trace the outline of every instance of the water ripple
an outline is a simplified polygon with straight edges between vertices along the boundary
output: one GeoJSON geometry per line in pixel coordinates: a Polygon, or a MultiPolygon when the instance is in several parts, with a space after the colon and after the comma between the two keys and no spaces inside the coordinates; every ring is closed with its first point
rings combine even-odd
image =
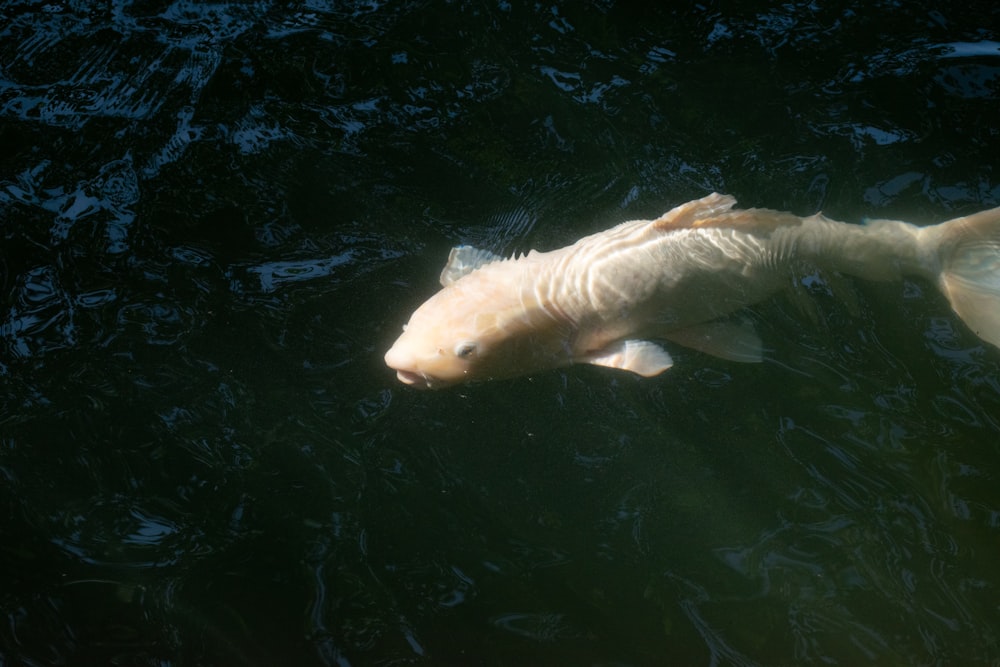
{"type": "Polygon", "coordinates": [[[519,662],[636,664],[991,663],[998,657],[996,547],[1000,516],[996,479],[1000,384],[996,355],[956,321],[929,282],[874,287],[806,271],[793,296],[748,312],[772,347],[767,364],[737,367],[683,351],[671,376],[644,381],[581,368],[428,395],[397,386],[380,357],[405,314],[430,293],[448,245],[469,241],[502,252],[554,248],[627,217],[646,217],[713,189],[733,191],[749,204],[860,219],[864,215],[930,221],[1000,203],[993,165],[1000,48],[991,10],[961,12],[933,2],[760,3],[748,8],[554,0],[541,3],[307,2],[8,2],[0,10],[0,470],[1,663],[19,664],[317,664],[519,662]]]}

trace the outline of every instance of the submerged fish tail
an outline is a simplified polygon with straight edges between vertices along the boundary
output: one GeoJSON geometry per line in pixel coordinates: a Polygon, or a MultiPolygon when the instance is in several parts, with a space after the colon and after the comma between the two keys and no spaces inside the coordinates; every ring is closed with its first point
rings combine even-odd
{"type": "Polygon", "coordinates": [[[941,268],[938,283],[953,309],[978,337],[1000,348],[1000,207],[965,217],[957,218],[936,226],[924,228],[928,243],[936,243],[941,268]]]}

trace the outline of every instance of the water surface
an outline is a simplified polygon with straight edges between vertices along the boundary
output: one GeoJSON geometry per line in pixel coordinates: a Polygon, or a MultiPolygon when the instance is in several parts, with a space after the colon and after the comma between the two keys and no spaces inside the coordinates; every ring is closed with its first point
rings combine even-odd
{"type": "Polygon", "coordinates": [[[805,269],[799,298],[780,295],[747,311],[769,347],[765,364],[739,365],[672,347],[677,366],[651,381],[588,367],[428,394],[400,386],[380,358],[412,310],[433,291],[449,246],[469,242],[502,253],[554,248],[622,220],[653,215],[712,190],[733,193],[742,203],[852,220],[889,217],[927,224],[1000,204],[1000,11],[988,3],[881,2],[708,4],[677,10],[623,2],[135,3],[8,3],[0,9],[0,434],[0,665],[727,664],[991,664],[1000,661],[1000,484],[1000,354],[963,327],[930,283],[871,284],[805,269]]]}

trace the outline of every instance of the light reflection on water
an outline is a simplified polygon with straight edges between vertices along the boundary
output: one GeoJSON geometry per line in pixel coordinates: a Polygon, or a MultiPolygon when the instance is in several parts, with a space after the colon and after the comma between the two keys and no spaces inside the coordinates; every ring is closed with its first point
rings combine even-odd
{"type": "Polygon", "coordinates": [[[105,8],[14,3],[0,11],[0,230],[0,388],[0,584],[0,661],[15,664],[149,664],[588,663],[992,662],[998,659],[996,545],[1000,508],[996,482],[1000,357],[959,323],[930,284],[869,285],[805,270],[794,293],[748,311],[769,347],[764,365],[738,366],[681,349],[669,375],[648,382],[583,367],[505,383],[418,394],[397,385],[380,358],[410,311],[432,291],[449,246],[469,242],[500,253],[553,248],[625,219],[651,215],[710,190],[731,191],[745,203],[850,219],[900,217],[924,224],[1000,203],[995,175],[998,37],[987,20],[911,3],[898,6],[773,4],[751,12],[569,4],[308,3],[300,8],[250,3],[136,5],[122,1],[105,8]]]}

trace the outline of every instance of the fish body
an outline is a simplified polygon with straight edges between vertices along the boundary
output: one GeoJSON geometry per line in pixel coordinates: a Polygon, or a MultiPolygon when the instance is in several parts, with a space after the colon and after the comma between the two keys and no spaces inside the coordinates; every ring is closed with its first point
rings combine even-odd
{"type": "Polygon", "coordinates": [[[669,353],[658,341],[670,341],[733,361],[761,361],[762,343],[750,325],[733,321],[732,314],[788,285],[804,266],[813,266],[874,280],[897,280],[912,274],[937,283],[954,308],[982,339],[1000,347],[1000,208],[924,228],[892,220],[875,220],[863,225],[846,224],[817,215],[804,218],[768,209],[736,209],[732,196],[714,194],[676,207],[655,220],[631,221],[586,237],[565,248],[505,259],[469,247],[454,248],[441,277],[443,288],[415,311],[384,359],[402,382],[418,388],[439,388],[470,381],[509,378],[580,362],[622,369],[647,377],[659,374],[673,365],[669,353]]]}

